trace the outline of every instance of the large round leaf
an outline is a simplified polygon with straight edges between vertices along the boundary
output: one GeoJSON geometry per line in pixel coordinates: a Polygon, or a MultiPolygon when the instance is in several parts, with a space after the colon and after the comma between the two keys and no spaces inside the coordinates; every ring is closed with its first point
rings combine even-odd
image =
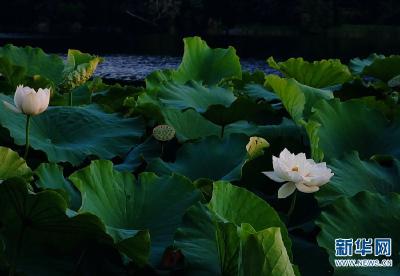
{"type": "Polygon", "coordinates": [[[389,258],[393,260],[393,268],[383,267],[346,268],[336,267],[334,271],[348,275],[398,275],[400,272],[400,255],[398,255],[400,242],[400,219],[398,214],[400,213],[400,194],[393,194],[385,196],[368,192],[362,192],[351,198],[340,198],[331,205],[329,205],[316,222],[321,229],[317,239],[320,246],[326,249],[330,256],[330,262],[334,266],[334,259],[343,259],[347,258],[354,259],[368,258],[377,259],[389,259],[385,256],[381,256],[367,255],[363,257],[359,255],[355,255],[350,257],[335,257],[335,239],[346,238],[352,238],[354,242],[359,238],[392,238],[392,254],[389,258]]]}
{"type": "Polygon", "coordinates": [[[151,136],[142,143],[135,147],[125,156],[124,161],[120,164],[113,167],[120,171],[126,171],[133,172],[142,164],[144,160],[150,160],[159,157],[161,154],[161,143],[154,138],[151,136]]]}
{"type": "Polygon", "coordinates": [[[16,65],[24,69],[26,76],[30,76],[39,75],[53,81],[56,85],[62,81],[62,75],[64,67],[63,60],[59,56],[55,55],[49,55],[43,52],[40,48],[24,47],[16,47],[12,45],[7,45],[0,48],[0,56],[8,60],[11,64],[16,65]]]}
{"type": "Polygon", "coordinates": [[[210,136],[191,144],[185,144],[178,150],[176,159],[174,163],[165,162],[159,158],[152,160],[148,165],[147,170],[156,172],[158,174],[170,174],[175,172],[186,176],[194,181],[200,178],[207,178],[213,180],[225,180],[230,181],[239,180],[241,176],[241,171],[243,166],[247,160],[247,156],[246,145],[249,141],[247,136],[243,135],[230,135],[222,139],[215,136],[210,136]]]}
{"type": "Polygon", "coordinates": [[[184,83],[190,80],[201,81],[208,85],[216,84],[226,77],[234,77],[241,78],[242,75],[240,62],[235,50],[232,46],[227,49],[212,49],[199,37],[192,37],[190,38],[185,38],[184,41],[185,46],[183,59],[177,71],[173,75],[173,79],[181,83],[184,83]]]}
{"type": "MultiPolygon", "coordinates": [[[[40,115],[31,118],[30,140],[32,148],[43,151],[47,154],[49,161],[54,162],[69,162],[74,165],[78,165],[89,155],[94,155],[106,159],[110,159],[116,156],[125,154],[133,145],[137,144],[144,133],[144,124],[141,118],[126,119],[121,117],[116,114],[108,114],[101,111],[97,106],[92,105],[83,107],[51,107],[45,112],[40,115]]],[[[5,108],[3,104],[0,104],[0,123],[9,130],[16,144],[21,145],[25,145],[25,124],[26,118],[21,114],[17,114],[5,108]]],[[[3,95],[0,99],[11,101],[9,98],[3,95]]]]}
{"type": "Polygon", "coordinates": [[[20,157],[17,153],[8,148],[4,147],[0,147],[0,181],[10,178],[17,177],[21,177],[29,180],[32,176],[32,171],[27,165],[24,159],[20,157]]]}
{"type": "Polygon", "coordinates": [[[324,205],[331,203],[336,199],[342,196],[349,197],[353,196],[362,191],[368,191],[376,193],[385,194],[392,192],[400,193],[400,163],[397,159],[393,159],[390,166],[384,166],[375,161],[362,161],[356,152],[354,152],[341,159],[334,159],[328,166],[333,170],[334,175],[328,185],[324,185],[319,192],[315,194],[319,204],[324,205]]]}
{"type": "Polygon", "coordinates": [[[11,267],[19,272],[24,272],[28,275],[70,275],[77,271],[79,260],[84,252],[89,253],[92,247],[99,242],[112,245],[112,240],[105,232],[104,226],[98,218],[89,214],[82,214],[69,218],[66,214],[66,203],[59,193],[52,191],[46,191],[35,194],[29,192],[25,184],[13,179],[9,179],[0,186],[0,230],[5,242],[6,256],[11,267]]]}
{"type": "Polygon", "coordinates": [[[183,111],[176,109],[167,109],[162,111],[165,119],[165,123],[171,126],[175,129],[177,138],[180,142],[184,142],[189,140],[193,140],[208,136],[221,134],[221,127],[209,121],[200,114],[194,110],[190,109],[183,111]]]}
{"type": "Polygon", "coordinates": [[[282,72],[286,77],[295,79],[305,85],[318,88],[322,88],[344,83],[351,79],[351,74],[346,65],[341,64],[340,60],[331,59],[311,62],[305,61],[301,58],[291,58],[283,62],[276,63],[274,59],[271,56],[268,60],[269,66],[282,72]]]}
{"type": "Polygon", "coordinates": [[[82,193],[82,205],[79,211],[92,213],[100,217],[107,226],[119,229],[132,230],[142,230],[149,229],[152,242],[152,248],[151,259],[153,264],[157,265],[165,248],[172,244],[174,231],[178,226],[185,211],[200,198],[200,194],[188,179],[178,175],[159,177],[152,173],[141,173],[137,181],[131,173],[122,173],[114,170],[112,162],[103,160],[95,161],[89,166],[73,174],[69,178],[82,193]]]}
{"type": "Polygon", "coordinates": [[[279,216],[268,204],[245,189],[236,187],[227,182],[219,182],[214,184],[213,198],[214,202],[209,204],[208,208],[201,204],[191,207],[184,217],[184,222],[175,235],[175,244],[185,256],[186,264],[185,270],[192,275],[294,275],[290,259],[290,247],[285,247],[284,239],[290,244],[284,224],[279,220],[279,216]],[[214,205],[218,199],[230,209],[229,214],[214,205]],[[255,223],[260,230],[258,231],[250,224],[245,222],[255,223]],[[263,220],[258,223],[258,219],[263,220]]]}
{"type": "Polygon", "coordinates": [[[291,256],[291,244],[286,227],[274,209],[266,202],[246,189],[234,186],[232,184],[222,181],[214,183],[214,185],[212,198],[209,204],[209,208],[223,221],[229,221],[239,225],[243,223],[249,223],[256,231],[260,231],[270,227],[277,227],[281,228],[283,240],[290,256],[291,256]]]}
{"type": "Polygon", "coordinates": [[[65,192],[67,201],[69,204],[69,208],[76,210],[80,207],[81,203],[81,197],[79,193],[72,185],[69,181],[64,178],[63,171],[62,167],[54,163],[43,163],[35,170],[35,174],[38,178],[36,185],[42,188],[48,189],[61,190],[65,192]]]}
{"type": "Polygon", "coordinates": [[[297,122],[304,117],[307,118],[310,114],[312,108],[316,102],[322,99],[328,100],[333,98],[333,95],[331,91],[314,88],[309,86],[298,83],[295,79],[289,79],[281,78],[275,75],[269,75],[266,80],[266,84],[270,86],[280,99],[288,113],[292,116],[293,120],[297,122]]]}
{"type": "Polygon", "coordinates": [[[365,67],[370,65],[377,59],[381,58],[385,58],[385,56],[383,55],[378,55],[374,53],[375,54],[372,54],[366,58],[362,59],[358,58],[359,57],[351,59],[348,66],[352,73],[356,75],[361,75],[365,67]]]}
{"type": "Polygon", "coordinates": [[[324,157],[328,160],[331,158],[340,158],[343,154],[358,151],[362,159],[371,157],[376,154],[386,154],[400,157],[400,149],[398,141],[400,140],[400,115],[391,123],[379,112],[369,108],[360,100],[352,100],[345,102],[341,102],[337,99],[330,101],[321,101],[316,105],[313,116],[310,119],[311,121],[308,126],[309,137],[312,142],[313,158],[318,159],[324,157]]]}
{"type": "Polygon", "coordinates": [[[368,65],[363,69],[362,74],[365,76],[373,77],[383,81],[386,82],[393,78],[394,77],[399,75],[400,73],[400,55],[394,55],[387,57],[375,58],[372,63],[368,65]]]}
{"type": "Polygon", "coordinates": [[[194,81],[191,81],[185,85],[173,83],[172,82],[162,86],[157,96],[160,101],[169,108],[183,109],[192,108],[199,112],[204,112],[212,105],[221,105],[227,107],[231,105],[236,98],[233,93],[233,92],[227,89],[215,86],[211,87],[205,87],[194,81]]]}

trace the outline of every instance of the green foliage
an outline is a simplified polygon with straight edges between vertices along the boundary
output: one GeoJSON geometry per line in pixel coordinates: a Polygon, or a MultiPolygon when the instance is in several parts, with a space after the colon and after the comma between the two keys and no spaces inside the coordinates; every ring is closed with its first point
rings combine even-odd
{"type": "Polygon", "coordinates": [[[323,157],[327,160],[334,158],[340,158],[345,154],[357,150],[361,158],[369,158],[377,154],[383,154],[392,155],[397,158],[400,156],[400,151],[398,142],[400,135],[399,115],[393,121],[389,121],[383,114],[376,110],[369,108],[361,100],[351,100],[343,103],[335,99],[331,101],[322,101],[317,104],[313,115],[307,128],[310,137],[313,154],[317,160],[323,157]]]}
{"type": "Polygon", "coordinates": [[[208,205],[199,204],[190,208],[186,214],[182,226],[175,235],[175,244],[187,258],[186,269],[191,275],[295,275],[294,270],[291,264],[290,245],[286,228],[273,208],[259,198],[242,188],[238,188],[227,182],[215,182],[212,200],[208,205]]]}
{"type": "Polygon", "coordinates": [[[71,50],[71,48],[68,52],[67,61],[63,73],[63,81],[61,87],[64,91],[68,91],[81,85],[91,78],[98,65],[103,60],[99,57],[94,56],[87,54],[85,54],[77,50],[71,50]]]}
{"type": "Polygon", "coordinates": [[[318,100],[323,99],[329,99],[333,98],[332,92],[328,90],[323,90],[300,84],[296,80],[292,79],[287,79],[274,75],[269,75],[266,79],[266,84],[272,88],[272,89],[280,99],[286,109],[292,117],[294,121],[298,122],[300,120],[309,116],[312,108],[318,100]]]}
{"type": "MultiPolygon", "coordinates": [[[[339,237],[352,238],[355,240],[360,237],[370,238],[371,237],[388,237],[392,238],[392,258],[394,265],[390,268],[385,267],[349,268],[335,268],[335,272],[350,275],[374,275],[378,274],[387,275],[394,275],[398,274],[400,270],[399,263],[399,255],[394,252],[399,252],[399,246],[400,234],[398,230],[400,226],[400,220],[398,215],[400,204],[400,198],[399,194],[392,194],[385,196],[369,192],[362,192],[350,198],[343,198],[339,199],[322,212],[316,222],[322,230],[318,236],[318,241],[319,245],[326,249],[329,254],[332,266],[335,258],[334,240],[339,237]],[[382,210],[391,210],[387,212],[382,212],[382,210]]],[[[382,259],[382,256],[373,258],[382,259]]],[[[359,258],[368,258],[359,256],[359,258]]]]}
{"type": "Polygon", "coordinates": [[[15,86],[25,81],[24,77],[31,77],[39,75],[56,84],[62,83],[62,73],[64,66],[62,59],[58,56],[54,55],[49,55],[43,52],[40,48],[24,47],[24,48],[11,45],[7,45],[0,48],[0,64],[3,64],[0,67],[6,70],[1,69],[0,73],[5,75],[6,79],[8,79],[11,85],[15,86]]]}
{"type": "Polygon", "coordinates": [[[242,168],[247,159],[246,145],[249,137],[241,135],[230,135],[222,139],[216,136],[207,137],[195,143],[190,144],[186,144],[178,150],[176,159],[174,163],[164,162],[161,158],[153,159],[148,165],[147,170],[152,171],[160,175],[175,173],[179,173],[188,177],[194,181],[200,178],[207,178],[213,180],[224,180],[231,181],[240,179],[242,168]]]}
{"type": "Polygon", "coordinates": [[[321,191],[316,194],[317,199],[321,205],[327,205],[342,196],[351,197],[362,191],[367,191],[382,194],[388,194],[393,192],[400,193],[400,162],[396,159],[390,160],[384,164],[381,164],[373,160],[365,161],[361,160],[356,152],[347,154],[343,159],[336,159],[332,161],[330,166],[335,174],[329,185],[321,188],[321,191]]]}
{"type": "MultiPolygon", "coordinates": [[[[125,230],[149,230],[152,242],[152,250],[151,257],[154,264],[158,263],[165,248],[171,244],[173,234],[187,208],[199,200],[199,193],[188,179],[182,176],[176,175],[160,177],[152,173],[141,173],[137,181],[131,173],[122,173],[113,169],[113,162],[101,160],[94,162],[88,167],[76,172],[69,178],[80,191],[82,195],[82,205],[79,212],[89,212],[96,215],[109,227],[125,230]]],[[[127,250],[122,251],[134,260],[139,252],[130,253],[133,249],[128,246],[127,250]]]]}
{"type": "Polygon", "coordinates": [[[26,163],[24,159],[20,157],[17,153],[8,148],[4,147],[0,147],[0,180],[5,180],[10,178],[19,177],[24,178],[28,180],[32,177],[32,172],[26,163]]]}
{"type": "MultiPolygon", "coordinates": [[[[38,116],[32,118],[32,123],[30,137],[32,148],[45,152],[50,162],[69,162],[74,165],[79,165],[88,155],[93,155],[106,159],[125,154],[133,145],[137,144],[144,133],[144,126],[143,121],[139,118],[129,118],[124,119],[116,114],[107,114],[94,105],[82,107],[51,107],[44,113],[38,116]]],[[[9,130],[11,135],[17,145],[25,145],[25,116],[15,113],[0,105],[0,123],[9,130]]],[[[1,99],[11,102],[9,98],[2,94],[1,99]]]]}
{"type": "Polygon", "coordinates": [[[271,67],[280,71],[288,78],[292,78],[305,85],[317,88],[324,88],[347,82],[352,78],[351,74],[347,66],[342,64],[339,60],[324,60],[311,62],[305,61],[301,58],[291,58],[284,62],[277,63],[271,56],[268,61],[268,63],[271,67]]]}
{"type": "Polygon", "coordinates": [[[181,83],[185,83],[190,80],[200,81],[208,85],[214,85],[219,83],[222,79],[230,77],[235,77],[240,79],[242,75],[241,67],[238,56],[236,55],[236,51],[232,46],[227,49],[211,49],[206,42],[197,37],[184,39],[185,50],[181,64],[178,69],[173,75],[173,79],[181,83]]]}
{"type": "Polygon", "coordinates": [[[21,48],[8,45],[0,48],[0,100],[12,103],[16,85],[23,84],[35,88],[52,87],[50,106],[43,114],[31,117],[30,148],[26,161],[19,156],[26,141],[26,116],[14,113],[0,103],[0,275],[21,275],[299,275],[352,274],[399,274],[399,192],[400,166],[399,57],[372,55],[365,60],[353,59],[347,67],[338,60],[305,61],[301,57],[277,63],[271,57],[268,64],[283,73],[267,75],[262,72],[243,72],[234,48],[213,49],[198,37],[184,39],[185,51],[180,68],[154,72],[147,77],[145,87],[110,85],[92,76],[101,58],[70,49],[65,65],[61,58],[30,47],[21,48]],[[271,160],[285,148],[294,153],[302,152],[332,169],[334,176],[314,194],[297,193],[296,198],[277,199],[278,184],[261,173],[275,169],[271,160]],[[334,268],[334,240],[341,237],[357,239],[387,237],[393,239],[393,268],[334,268]]]}

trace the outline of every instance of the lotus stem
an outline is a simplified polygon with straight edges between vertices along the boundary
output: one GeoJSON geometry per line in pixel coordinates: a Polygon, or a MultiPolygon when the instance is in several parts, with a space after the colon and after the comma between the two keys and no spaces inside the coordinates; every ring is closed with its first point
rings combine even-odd
{"type": "Polygon", "coordinates": [[[70,91],[69,96],[69,106],[73,106],[73,98],[72,91],[70,91]]]}
{"type": "Polygon", "coordinates": [[[290,219],[293,212],[294,211],[297,197],[297,190],[296,190],[293,195],[292,198],[291,204],[289,210],[287,214],[288,218],[287,223],[289,224],[290,219]]]}
{"type": "Polygon", "coordinates": [[[224,135],[225,125],[222,125],[221,130],[221,137],[222,139],[224,135]]]}
{"type": "Polygon", "coordinates": [[[26,135],[25,139],[26,137],[25,148],[24,159],[27,160],[29,150],[30,142],[29,137],[30,127],[30,123],[31,115],[27,115],[26,118],[26,135]]]}
{"type": "Polygon", "coordinates": [[[165,142],[161,142],[161,153],[160,158],[163,159],[164,157],[165,146],[165,142]]]}

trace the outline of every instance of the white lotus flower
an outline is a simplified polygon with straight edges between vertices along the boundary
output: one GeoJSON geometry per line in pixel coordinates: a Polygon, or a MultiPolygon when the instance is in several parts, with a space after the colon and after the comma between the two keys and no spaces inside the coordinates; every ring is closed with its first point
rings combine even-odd
{"type": "Polygon", "coordinates": [[[14,102],[15,106],[3,100],[4,105],[13,111],[19,113],[23,113],[27,115],[37,115],[45,111],[48,107],[50,99],[50,89],[43,89],[39,88],[37,92],[32,88],[19,85],[16,90],[14,97],[14,102]]]}
{"type": "Polygon", "coordinates": [[[311,159],[307,159],[305,153],[300,153],[296,155],[291,153],[285,148],[280,154],[279,158],[273,156],[273,165],[274,171],[262,172],[271,179],[277,182],[286,182],[278,191],[278,198],[285,198],[292,194],[297,189],[302,192],[307,193],[312,193],[318,191],[319,187],[329,182],[329,181],[334,174],[330,171],[332,170],[327,167],[325,162],[321,163],[316,163],[311,159]]]}

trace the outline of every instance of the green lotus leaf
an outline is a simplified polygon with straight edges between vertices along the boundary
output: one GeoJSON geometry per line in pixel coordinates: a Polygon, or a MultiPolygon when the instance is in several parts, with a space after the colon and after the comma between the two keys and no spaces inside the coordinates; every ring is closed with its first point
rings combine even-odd
{"type": "Polygon", "coordinates": [[[320,101],[315,107],[313,116],[311,116],[307,128],[311,143],[313,155],[314,159],[318,160],[335,158],[339,158],[344,154],[354,151],[358,151],[361,159],[369,158],[374,155],[379,154],[387,154],[400,158],[400,149],[398,141],[400,138],[400,132],[399,115],[391,122],[384,117],[379,111],[372,109],[365,105],[362,100],[352,100],[345,102],[341,102],[337,99],[329,101],[320,101]]]}
{"type": "Polygon", "coordinates": [[[369,65],[364,68],[362,72],[362,75],[376,78],[385,82],[387,82],[394,77],[400,74],[400,55],[394,55],[389,57],[381,58],[377,58],[369,65]]]}
{"type": "Polygon", "coordinates": [[[221,105],[227,107],[231,105],[236,99],[232,91],[216,86],[210,87],[206,87],[194,81],[190,81],[185,85],[173,83],[169,83],[161,87],[157,96],[157,97],[167,108],[182,109],[192,108],[199,112],[204,112],[212,105],[221,105]]]}
{"type": "MultiPolygon", "coordinates": [[[[218,242],[216,232],[216,225],[211,212],[205,205],[199,203],[191,207],[190,207],[184,216],[182,225],[177,230],[174,237],[176,247],[180,249],[185,257],[186,265],[185,270],[188,274],[197,276],[204,275],[223,275],[219,253],[218,252],[218,242]]],[[[227,266],[229,261],[230,260],[224,260],[227,264],[222,263],[222,266],[227,266]]],[[[237,265],[237,260],[235,259],[230,261],[237,265]]]]}
{"type": "Polygon", "coordinates": [[[320,205],[325,205],[330,203],[342,196],[351,197],[362,191],[366,191],[383,194],[394,192],[400,193],[400,162],[396,159],[392,160],[390,166],[384,166],[375,161],[362,161],[356,152],[353,152],[340,159],[333,159],[329,166],[333,171],[335,175],[331,180],[328,185],[324,185],[319,192],[315,194],[320,205]]]}
{"type": "MultiPolygon", "coordinates": [[[[144,124],[141,118],[136,118],[130,119],[121,117],[116,114],[109,114],[102,112],[97,106],[92,105],[83,107],[51,107],[45,112],[40,115],[31,118],[31,124],[30,137],[31,147],[45,152],[50,162],[68,162],[74,165],[79,165],[88,155],[95,155],[101,158],[110,159],[116,156],[126,154],[132,146],[138,143],[141,137],[144,133],[144,124]]],[[[25,124],[26,118],[21,114],[17,114],[6,108],[0,103],[0,121],[1,125],[8,129],[16,144],[21,145],[25,145],[25,124]]],[[[0,99],[11,102],[10,98],[0,94],[0,99]]]]}
{"type": "Polygon", "coordinates": [[[68,91],[79,86],[84,84],[88,80],[92,77],[96,69],[98,64],[102,62],[102,58],[88,54],[80,52],[79,50],[68,49],[67,61],[65,67],[63,71],[63,82],[61,83],[61,87],[64,91],[68,91]]]}
{"type": "Polygon", "coordinates": [[[170,69],[163,69],[165,70],[161,70],[155,71],[151,73],[145,78],[146,88],[148,90],[157,90],[160,86],[168,83],[172,81],[173,77],[174,70],[170,69]]]}
{"type": "Polygon", "coordinates": [[[39,187],[46,189],[62,190],[66,193],[67,201],[69,204],[69,208],[76,210],[80,208],[81,202],[81,197],[78,191],[74,189],[74,188],[70,182],[64,178],[63,171],[63,167],[53,163],[43,163],[35,170],[35,174],[38,178],[35,184],[39,187]]]}
{"type": "Polygon", "coordinates": [[[352,78],[351,74],[347,66],[342,64],[340,60],[334,59],[324,60],[311,62],[305,61],[301,58],[291,58],[284,62],[276,62],[271,56],[268,60],[269,66],[280,71],[288,78],[292,78],[305,85],[317,88],[323,88],[345,83],[352,78]]]}
{"type": "Polygon", "coordinates": [[[144,160],[148,161],[152,159],[160,156],[161,152],[161,143],[150,136],[147,140],[132,149],[125,157],[123,162],[119,164],[114,166],[115,170],[133,172],[142,164],[144,160]]]}
{"type": "Polygon", "coordinates": [[[151,259],[153,264],[158,264],[165,248],[173,243],[173,234],[180,223],[183,215],[188,208],[200,199],[200,194],[189,180],[182,176],[176,175],[159,177],[152,173],[141,173],[137,181],[131,173],[122,173],[113,169],[113,162],[101,160],[92,162],[90,166],[72,174],[69,178],[80,191],[82,195],[82,205],[79,212],[89,212],[98,216],[107,226],[119,229],[132,230],[149,230],[152,242],[151,259]]]}
{"type": "Polygon", "coordinates": [[[232,77],[241,78],[242,74],[240,62],[238,57],[234,48],[230,47],[226,49],[212,49],[199,37],[184,38],[184,53],[182,62],[177,70],[173,75],[174,80],[180,83],[185,83],[190,80],[198,81],[208,85],[214,85],[219,83],[224,78],[232,77]]]}
{"type": "Polygon", "coordinates": [[[1,88],[2,92],[14,92],[15,89],[19,84],[24,83],[25,78],[26,74],[26,70],[24,67],[12,64],[10,60],[6,57],[4,57],[0,56],[0,74],[5,80],[5,84],[1,83],[1,88]]]}
{"type": "Polygon", "coordinates": [[[139,88],[131,86],[121,86],[119,84],[111,86],[102,88],[101,91],[97,91],[92,94],[92,102],[101,105],[106,111],[113,112],[122,112],[126,110],[125,101],[127,97],[133,97],[137,95],[144,90],[143,88],[139,88]]]}
{"type": "Polygon", "coordinates": [[[307,118],[311,113],[312,108],[316,102],[322,99],[328,100],[333,98],[333,95],[331,91],[314,88],[309,86],[300,84],[296,80],[292,79],[287,79],[274,75],[269,75],[266,79],[266,84],[272,88],[273,90],[281,100],[288,113],[292,116],[293,120],[297,122],[303,118],[307,118]]]}
{"type": "Polygon", "coordinates": [[[385,58],[385,56],[383,55],[379,55],[374,53],[364,59],[356,58],[351,59],[349,63],[349,68],[353,74],[357,75],[361,75],[362,71],[363,73],[364,68],[370,65],[377,59],[385,58]]]}
{"type": "Polygon", "coordinates": [[[276,227],[271,227],[267,229],[257,232],[249,225],[242,225],[240,230],[241,242],[241,258],[239,275],[288,275],[296,275],[297,268],[294,268],[291,262],[284,244],[280,228],[276,227]]]}
{"type": "Polygon", "coordinates": [[[124,253],[127,256],[139,267],[145,266],[148,262],[150,255],[151,249],[151,245],[150,234],[148,230],[130,230],[114,228],[107,226],[107,233],[112,236],[116,245],[120,252],[124,253]]]}
{"type": "MultiPolygon", "coordinates": [[[[62,74],[64,67],[63,60],[59,56],[55,55],[49,55],[43,52],[40,48],[24,47],[18,47],[11,45],[7,45],[0,48],[0,58],[7,59],[9,63],[15,66],[21,67],[24,69],[18,69],[24,71],[27,76],[32,77],[36,75],[39,75],[51,81],[55,84],[61,83],[62,79],[62,74]]],[[[8,78],[15,80],[15,75],[7,74],[11,72],[4,71],[6,72],[1,72],[2,74],[6,73],[8,78]]]]}
{"type": "Polygon", "coordinates": [[[76,269],[76,263],[85,256],[81,255],[86,251],[88,255],[93,246],[103,244],[107,246],[112,246],[112,240],[105,232],[104,226],[96,216],[89,214],[81,214],[70,218],[66,214],[66,203],[59,193],[49,190],[35,194],[28,192],[26,184],[15,179],[10,179],[0,185],[0,217],[1,233],[4,239],[6,258],[11,266],[10,270],[29,275],[72,275],[76,269]]]}
{"type": "Polygon", "coordinates": [[[167,109],[162,111],[165,119],[165,123],[171,126],[175,129],[177,138],[180,142],[184,142],[189,140],[193,140],[212,135],[221,135],[221,127],[207,120],[203,116],[192,109],[189,109],[185,111],[174,109],[167,109]]]}
{"type": "Polygon", "coordinates": [[[267,228],[274,227],[279,227],[281,230],[283,240],[290,257],[292,256],[291,249],[291,244],[285,224],[281,221],[279,216],[273,208],[265,201],[249,191],[243,188],[234,186],[231,184],[224,181],[219,181],[214,183],[213,194],[208,207],[223,221],[228,221],[240,225],[243,223],[248,223],[257,231],[261,231],[267,228]]]}
{"type": "Polygon", "coordinates": [[[8,148],[0,146],[0,182],[3,180],[15,177],[20,177],[29,180],[32,178],[32,172],[26,163],[24,159],[20,157],[17,153],[8,148]]]}
{"type": "Polygon", "coordinates": [[[248,98],[243,97],[239,97],[229,106],[227,107],[220,105],[214,105],[209,107],[207,111],[203,114],[207,119],[216,124],[223,126],[242,120],[250,121],[255,123],[262,124],[274,123],[281,119],[276,111],[272,107],[269,103],[263,101],[261,102],[256,102],[248,98]]]}
{"type": "Polygon", "coordinates": [[[207,178],[213,180],[225,180],[230,181],[239,180],[241,176],[241,171],[248,158],[246,149],[246,145],[250,139],[246,136],[238,134],[227,136],[222,139],[216,136],[210,136],[196,142],[184,144],[176,153],[176,159],[174,163],[166,162],[159,158],[154,159],[147,165],[147,170],[152,171],[160,175],[169,175],[172,173],[178,173],[184,175],[194,181],[201,178],[207,178]]]}
{"type": "Polygon", "coordinates": [[[259,100],[262,99],[268,102],[274,101],[278,101],[279,99],[276,94],[270,91],[265,87],[263,85],[257,84],[247,84],[244,89],[246,95],[255,100],[259,100]]]}
{"type": "Polygon", "coordinates": [[[384,196],[376,193],[366,192],[361,192],[351,198],[340,198],[326,208],[321,214],[315,223],[322,229],[317,238],[318,244],[327,250],[331,264],[335,267],[335,272],[339,275],[396,275],[400,273],[400,258],[399,254],[400,234],[400,219],[398,215],[400,211],[400,194],[393,194],[384,196]],[[352,267],[336,267],[333,259],[355,259],[371,258],[374,259],[386,259],[389,257],[383,256],[366,255],[366,258],[359,255],[354,255],[350,257],[335,257],[335,239],[352,238],[354,242],[359,238],[392,238],[392,254],[389,258],[393,260],[393,267],[352,267]],[[385,212],[382,210],[389,210],[385,212]]]}
{"type": "Polygon", "coordinates": [[[228,214],[216,208],[210,203],[209,208],[202,204],[198,204],[190,208],[186,214],[182,225],[175,234],[175,246],[181,249],[186,261],[185,271],[192,275],[294,275],[288,252],[282,237],[288,233],[285,227],[279,220],[278,214],[262,200],[244,189],[233,186],[225,182],[214,183],[214,190],[213,194],[218,193],[214,200],[222,200],[234,209],[228,214]],[[241,207],[249,205],[258,206],[250,212],[237,212],[241,207]],[[264,228],[259,231],[245,221],[254,221],[260,228],[264,224],[269,228],[264,228]],[[257,223],[257,217],[266,222],[268,218],[272,221],[266,223],[257,223]],[[223,194],[221,190],[216,190],[225,185],[227,194],[223,194]]]}

